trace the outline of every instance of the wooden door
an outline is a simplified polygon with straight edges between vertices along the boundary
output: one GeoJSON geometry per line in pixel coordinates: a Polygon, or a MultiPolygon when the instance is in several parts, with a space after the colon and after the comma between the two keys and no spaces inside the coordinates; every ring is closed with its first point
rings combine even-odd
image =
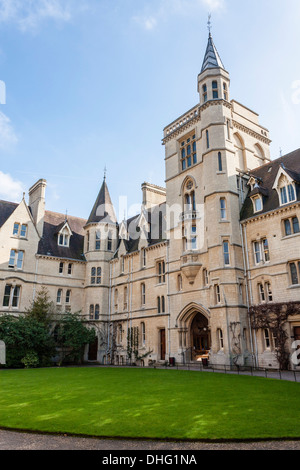
{"type": "Polygon", "coordinates": [[[166,350],[166,334],[165,329],[161,329],[160,332],[160,352],[161,360],[165,360],[166,350]]]}
{"type": "Polygon", "coordinates": [[[88,359],[90,361],[95,361],[97,360],[98,346],[98,338],[96,338],[94,342],[89,344],[89,348],[88,359]]]}

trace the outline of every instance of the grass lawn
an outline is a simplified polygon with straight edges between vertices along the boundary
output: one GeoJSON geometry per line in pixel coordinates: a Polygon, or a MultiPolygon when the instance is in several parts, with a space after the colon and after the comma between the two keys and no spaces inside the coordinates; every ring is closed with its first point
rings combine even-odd
{"type": "Polygon", "coordinates": [[[37,431],[111,437],[124,437],[174,439],[230,439],[291,438],[300,437],[300,383],[244,376],[227,375],[215,373],[168,370],[105,368],[96,368],[61,368],[21,370],[0,370],[0,427],[37,431]]]}

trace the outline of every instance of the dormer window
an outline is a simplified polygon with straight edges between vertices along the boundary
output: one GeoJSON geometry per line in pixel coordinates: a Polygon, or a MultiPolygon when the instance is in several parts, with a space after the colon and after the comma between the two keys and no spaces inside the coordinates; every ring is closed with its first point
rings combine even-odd
{"type": "Polygon", "coordinates": [[[59,236],[59,243],[57,243],[61,246],[69,246],[69,234],[67,230],[64,230],[59,236]]]}
{"type": "Polygon", "coordinates": [[[69,247],[70,243],[70,238],[72,234],[71,229],[70,229],[68,224],[66,223],[65,223],[61,230],[58,233],[58,245],[64,247],[69,247]]]}
{"type": "Polygon", "coordinates": [[[296,200],[294,184],[287,184],[289,185],[280,188],[280,191],[281,205],[283,205],[287,204],[296,200]]]}
{"type": "Polygon", "coordinates": [[[286,168],[282,166],[279,170],[273,186],[273,188],[277,191],[279,199],[280,205],[282,206],[296,201],[297,197],[295,182],[286,168]]]}
{"type": "Polygon", "coordinates": [[[263,210],[263,204],[262,197],[259,195],[256,196],[251,198],[252,200],[254,211],[255,213],[259,212],[263,210]]]}

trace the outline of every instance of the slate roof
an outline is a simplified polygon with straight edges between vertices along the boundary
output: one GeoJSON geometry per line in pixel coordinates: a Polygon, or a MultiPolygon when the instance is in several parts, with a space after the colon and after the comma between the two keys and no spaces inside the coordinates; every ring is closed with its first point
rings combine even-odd
{"type": "Polygon", "coordinates": [[[18,204],[1,200],[0,203],[0,228],[12,214],[18,206],[18,204]]]}
{"type": "MultiPolygon", "coordinates": [[[[163,204],[158,205],[151,209],[147,210],[144,214],[149,225],[150,230],[147,241],[148,246],[151,246],[166,240],[164,236],[165,234],[164,220],[166,212],[166,203],[161,203],[163,204]]],[[[126,251],[127,254],[132,253],[138,250],[140,238],[139,233],[138,225],[140,214],[138,214],[123,222],[128,230],[129,240],[123,240],[126,251]]],[[[118,250],[120,246],[122,240],[119,241],[115,257],[116,259],[118,256],[118,250]]]]}
{"type": "Polygon", "coordinates": [[[85,261],[84,253],[84,227],[86,223],[85,219],[78,218],[70,216],[67,217],[67,221],[73,234],[70,239],[70,247],[63,247],[58,245],[58,237],[59,227],[62,228],[66,220],[66,216],[65,215],[49,211],[45,211],[43,236],[39,243],[38,250],[38,254],[76,260],[85,261]]]}
{"type": "Polygon", "coordinates": [[[279,199],[277,191],[273,187],[279,170],[282,168],[287,172],[296,183],[297,197],[297,201],[300,201],[300,148],[278,159],[272,161],[250,172],[250,176],[256,177],[260,179],[259,188],[254,188],[254,190],[249,192],[241,211],[241,221],[245,220],[249,218],[275,210],[280,207],[279,199]],[[252,200],[249,198],[256,193],[260,193],[263,197],[263,210],[256,214],[254,214],[252,200]]]}
{"type": "Polygon", "coordinates": [[[87,224],[94,223],[102,222],[106,222],[116,224],[117,220],[109,192],[105,178],[92,210],[87,222],[87,224]]]}
{"type": "Polygon", "coordinates": [[[211,34],[209,34],[208,43],[203,63],[201,71],[202,74],[206,69],[217,68],[221,68],[225,70],[225,68],[223,64],[219,54],[214,44],[211,34]]]}

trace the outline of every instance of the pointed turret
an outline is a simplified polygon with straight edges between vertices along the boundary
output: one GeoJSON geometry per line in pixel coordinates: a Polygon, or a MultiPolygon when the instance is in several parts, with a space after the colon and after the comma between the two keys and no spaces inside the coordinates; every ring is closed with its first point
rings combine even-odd
{"type": "Polygon", "coordinates": [[[103,183],[90,215],[87,224],[103,222],[115,224],[117,223],[117,220],[114,209],[109,192],[106,182],[106,178],[104,177],[103,183]]]}
{"type": "Polygon", "coordinates": [[[229,101],[229,93],[230,79],[229,74],[226,70],[219,54],[214,44],[211,33],[209,32],[208,42],[202,66],[201,71],[198,76],[198,90],[200,97],[200,105],[210,101],[223,99],[221,100],[229,101]]]}
{"type": "Polygon", "coordinates": [[[214,44],[211,33],[209,33],[208,43],[203,63],[202,68],[200,73],[203,73],[205,70],[215,68],[221,68],[225,70],[225,68],[218,52],[214,44]]]}

